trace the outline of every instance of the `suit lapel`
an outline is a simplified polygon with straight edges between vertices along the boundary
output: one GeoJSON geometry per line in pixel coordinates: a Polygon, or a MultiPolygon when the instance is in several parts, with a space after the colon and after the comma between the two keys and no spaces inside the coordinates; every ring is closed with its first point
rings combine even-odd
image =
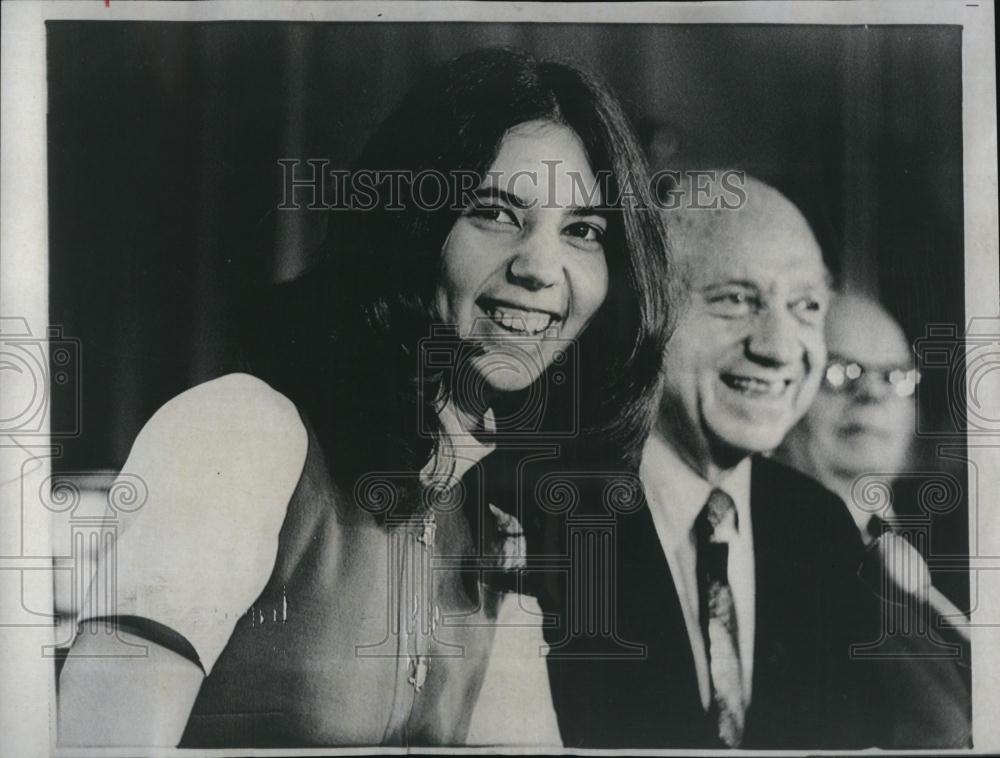
{"type": "Polygon", "coordinates": [[[785,500],[791,495],[774,481],[767,461],[755,457],[752,464],[751,485],[751,515],[753,526],[755,573],[755,646],[751,708],[747,715],[747,738],[752,741],[758,726],[754,717],[767,712],[774,695],[781,691],[785,666],[789,658],[788,635],[794,632],[795,620],[789,617],[789,609],[799,605],[803,590],[795,585],[796,572],[790,570],[786,552],[792,548],[781,517],[786,507],[785,500]]]}
{"type": "Polygon", "coordinates": [[[621,582],[625,597],[620,598],[623,637],[647,645],[647,657],[643,666],[630,673],[628,685],[640,693],[647,693],[644,723],[649,726],[648,746],[709,745],[713,737],[706,731],[706,720],[701,704],[692,651],[678,593],[648,506],[645,502],[639,511],[621,519],[621,582]]]}
{"type": "Polygon", "coordinates": [[[816,711],[814,696],[822,687],[821,658],[828,653],[818,641],[817,602],[822,591],[818,586],[817,564],[824,562],[814,529],[804,517],[811,504],[803,501],[816,496],[800,489],[801,480],[791,476],[780,466],[766,459],[754,458],[751,485],[751,510],[754,533],[756,593],[756,627],[752,702],[747,717],[744,747],[781,745],[776,735],[810,745],[809,720],[816,711]]]}
{"type": "Polygon", "coordinates": [[[684,663],[682,671],[669,672],[673,678],[689,678],[695,683],[693,655],[690,650],[680,600],[648,507],[644,504],[636,513],[619,519],[620,537],[618,541],[622,574],[619,584],[622,590],[620,601],[625,629],[642,633],[645,644],[651,645],[650,657],[664,648],[682,647],[683,656],[675,652],[672,657],[675,663],[684,663]]]}

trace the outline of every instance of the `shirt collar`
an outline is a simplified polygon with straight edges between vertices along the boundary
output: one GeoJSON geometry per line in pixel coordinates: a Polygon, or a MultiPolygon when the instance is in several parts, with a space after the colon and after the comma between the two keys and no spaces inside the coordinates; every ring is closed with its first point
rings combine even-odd
{"type": "Polygon", "coordinates": [[[719,487],[734,500],[741,535],[749,534],[750,520],[750,492],[751,456],[746,457],[716,486],[705,480],[684,461],[660,432],[654,430],[648,437],[644,447],[639,473],[649,505],[662,520],[666,530],[666,537],[673,546],[690,535],[696,520],[714,487],[719,487]]]}

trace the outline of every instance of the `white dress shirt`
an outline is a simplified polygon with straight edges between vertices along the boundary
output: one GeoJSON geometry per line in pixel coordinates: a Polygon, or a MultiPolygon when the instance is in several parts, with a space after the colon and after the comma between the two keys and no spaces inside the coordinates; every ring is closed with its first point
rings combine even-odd
{"type": "Polygon", "coordinates": [[[640,469],[640,476],[658,536],[669,566],[681,604],[694,659],[702,705],[708,711],[711,694],[709,663],[699,621],[699,602],[696,570],[697,552],[694,524],[714,487],[724,490],[734,501],[738,520],[738,532],[716,533],[716,538],[729,544],[727,574],[735,605],[743,686],[746,704],[750,703],[752,691],[755,611],[755,570],[750,509],[750,458],[745,459],[719,484],[713,485],[703,479],[683,461],[660,433],[654,430],[645,444],[640,469]]]}

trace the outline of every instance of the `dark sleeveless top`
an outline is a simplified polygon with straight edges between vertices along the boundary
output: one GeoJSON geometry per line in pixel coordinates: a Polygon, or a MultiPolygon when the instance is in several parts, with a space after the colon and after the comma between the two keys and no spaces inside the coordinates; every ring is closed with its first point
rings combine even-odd
{"type": "MultiPolygon", "coordinates": [[[[184,495],[153,499],[120,539],[121,613],[151,619],[187,636],[208,672],[186,726],[180,747],[391,745],[559,744],[547,681],[538,606],[517,602],[522,596],[498,592],[482,580],[481,566],[495,569],[496,518],[474,501],[481,489],[471,480],[456,493],[456,502],[405,517],[394,500],[415,490],[390,474],[375,474],[348,496],[335,487],[319,445],[309,426],[304,463],[283,515],[269,513],[265,525],[281,523],[275,546],[259,536],[262,504],[226,503],[222,517],[205,505],[205,530],[196,541],[218,546],[204,553],[204,572],[168,561],[161,553],[185,544],[176,523],[198,523],[170,512],[170,508],[192,509],[200,488],[188,481],[184,495]],[[247,597],[244,562],[265,580],[251,605],[221,592],[220,573],[232,570],[234,596],[247,597]],[[470,507],[486,516],[470,520],[470,507]]],[[[303,435],[302,422],[288,401],[252,377],[230,375],[193,389],[166,405],[142,432],[125,469],[163,493],[179,473],[162,474],[177,439],[161,429],[175,429],[195,412],[177,456],[190,467],[199,465],[198,436],[254,410],[231,398],[249,394],[261,417],[271,415],[267,430],[284,427],[286,435],[303,435]],[[233,406],[218,419],[204,419],[206,409],[233,406]]],[[[243,460],[245,477],[269,463],[243,460]]],[[[263,448],[284,443],[275,436],[263,448]]],[[[192,549],[182,559],[199,560],[192,549]]],[[[206,498],[213,483],[205,477],[206,498]]]]}

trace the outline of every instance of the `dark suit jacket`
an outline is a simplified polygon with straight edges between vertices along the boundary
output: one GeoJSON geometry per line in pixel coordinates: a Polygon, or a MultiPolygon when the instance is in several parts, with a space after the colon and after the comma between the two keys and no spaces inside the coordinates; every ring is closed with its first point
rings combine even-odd
{"type": "MultiPolygon", "coordinates": [[[[884,694],[869,679],[871,667],[850,659],[849,645],[877,640],[878,602],[856,576],[863,548],[853,523],[838,499],[814,481],[766,458],[753,460],[751,502],[756,570],[756,625],[752,701],[746,719],[743,748],[856,748],[880,742],[878,730],[884,694]]],[[[614,636],[571,633],[565,620],[572,617],[568,581],[548,581],[541,598],[543,609],[561,621],[548,631],[550,680],[564,742],[567,747],[645,748],[720,747],[702,709],[692,654],[679,600],[646,503],[632,515],[617,515],[614,541],[616,573],[608,585],[615,594],[614,636]],[[628,657],[628,644],[643,646],[643,657],[628,657]]]]}

